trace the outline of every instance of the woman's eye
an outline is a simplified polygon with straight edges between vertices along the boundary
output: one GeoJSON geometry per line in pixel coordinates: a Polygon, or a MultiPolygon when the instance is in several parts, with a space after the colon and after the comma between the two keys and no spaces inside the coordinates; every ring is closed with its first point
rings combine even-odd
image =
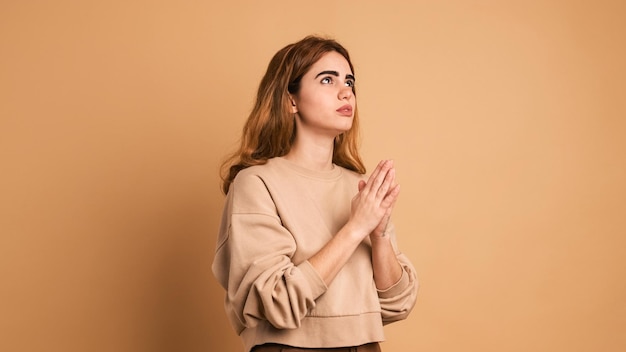
{"type": "Polygon", "coordinates": [[[321,82],[321,83],[325,84],[329,84],[332,83],[332,79],[330,77],[326,77],[322,79],[321,82]]]}
{"type": "Polygon", "coordinates": [[[349,87],[354,87],[355,83],[353,80],[349,80],[345,82],[345,85],[349,87]]]}

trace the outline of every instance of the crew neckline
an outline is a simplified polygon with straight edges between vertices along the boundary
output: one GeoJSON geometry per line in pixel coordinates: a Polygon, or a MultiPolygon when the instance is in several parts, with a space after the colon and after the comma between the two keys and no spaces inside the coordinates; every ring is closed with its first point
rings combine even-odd
{"type": "Polygon", "coordinates": [[[333,163],[331,169],[322,171],[318,170],[312,170],[305,167],[299,165],[283,157],[276,157],[269,160],[285,166],[302,175],[307,177],[325,180],[333,180],[337,178],[341,175],[341,167],[333,163]]]}

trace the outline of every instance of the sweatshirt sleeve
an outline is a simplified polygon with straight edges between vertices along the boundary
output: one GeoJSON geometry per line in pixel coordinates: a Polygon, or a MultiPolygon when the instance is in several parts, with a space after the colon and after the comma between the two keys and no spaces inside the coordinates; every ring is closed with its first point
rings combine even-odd
{"type": "Polygon", "coordinates": [[[291,259],[296,250],[296,244],[292,235],[281,223],[271,196],[262,179],[256,175],[241,172],[231,186],[224,209],[218,240],[218,244],[212,269],[215,276],[226,291],[225,308],[232,325],[239,334],[245,327],[252,327],[262,320],[266,320],[275,327],[281,329],[297,328],[309,310],[316,306],[315,300],[327,290],[326,285],[307,260],[296,265],[291,259]]]}
{"type": "Polygon", "coordinates": [[[412,264],[408,258],[398,250],[396,242],[395,229],[391,223],[388,232],[392,237],[392,242],[396,256],[403,270],[400,280],[392,286],[384,290],[378,290],[378,296],[382,311],[382,319],[384,324],[406,319],[416,303],[418,289],[419,285],[416,273],[412,264]]]}

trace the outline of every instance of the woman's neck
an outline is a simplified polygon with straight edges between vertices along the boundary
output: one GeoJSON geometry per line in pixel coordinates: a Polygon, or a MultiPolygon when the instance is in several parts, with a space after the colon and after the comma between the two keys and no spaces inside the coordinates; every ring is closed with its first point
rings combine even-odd
{"type": "Polygon", "coordinates": [[[333,155],[334,140],[303,140],[296,138],[289,152],[283,157],[286,159],[304,168],[317,171],[323,171],[333,169],[332,159],[333,155]]]}

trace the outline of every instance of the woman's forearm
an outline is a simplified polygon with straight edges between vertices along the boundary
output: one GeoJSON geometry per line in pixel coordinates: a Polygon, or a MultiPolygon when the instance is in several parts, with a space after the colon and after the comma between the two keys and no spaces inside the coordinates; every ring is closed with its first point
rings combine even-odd
{"type": "Polygon", "coordinates": [[[309,259],[309,263],[314,267],[326,285],[329,285],[341,269],[347,262],[362,240],[364,236],[351,226],[347,224],[319,251],[309,259]]]}
{"type": "Polygon", "coordinates": [[[384,236],[370,236],[372,243],[372,264],[375,284],[377,289],[382,290],[388,289],[400,280],[402,276],[402,268],[395,254],[389,234],[384,236]]]}

